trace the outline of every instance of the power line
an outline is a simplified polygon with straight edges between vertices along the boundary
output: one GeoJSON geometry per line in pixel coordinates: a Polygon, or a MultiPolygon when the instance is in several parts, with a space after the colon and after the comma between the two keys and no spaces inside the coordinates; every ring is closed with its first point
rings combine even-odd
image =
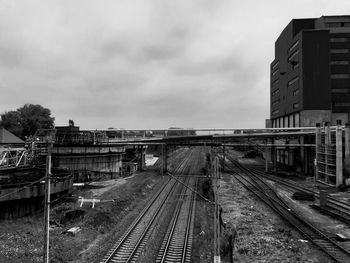
{"type": "Polygon", "coordinates": [[[42,177],[42,178],[29,184],[24,186],[20,188],[18,188],[14,191],[3,195],[1,197],[0,195],[0,199],[1,199],[7,196],[11,195],[24,189],[43,180],[44,179],[46,178],[44,177],[42,177]]]}

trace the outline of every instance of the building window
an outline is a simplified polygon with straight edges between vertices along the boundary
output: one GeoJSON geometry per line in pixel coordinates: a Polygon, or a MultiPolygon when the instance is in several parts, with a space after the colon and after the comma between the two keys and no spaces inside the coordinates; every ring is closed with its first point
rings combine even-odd
{"type": "Polygon", "coordinates": [[[288,52],[292,52],[299,44],[299,40],[297,40],[288,50],[288,52]]]}
{"type": "Polygon", "coordinates": [[[293,61],[292,66],[293,70],[299,67],[299,63],[297,61],[293,61]]]}
{"type": "Polygon", "coordinates": [[[296,77],[292,79],[288,82],[288,87],[292,85],[298,81],[299,80],[299,76],[296,77]]]}
{"type": "Polygon", "coordinates": [[[350,93],[350,89],[344,88],[346,89],[331,89],[331,93],[350,93]]]}
{"type": "Polygon", "coordinates": [[[274,96],[278,94],[279,94],[279,89],[277,89],[272,92],[272,96],[274,96]]]}
{"type": "Polygon", "coordinates": [[[347,38],[330,38],[330,42],[335,43],[342,43],[347,42],[350,40],[347,38]]]}
{"type": "Polygon", "coordinates": [[[349,49],[332,49],[331,48],[330,53],[335,54],[344,54],[349,53],[349,49]]]}
{"type": "Polygon", "coordinates": [[[293,52],[288,58],[288,62],[292,62],[291,61],[296,59],[296,57],[299,53],[299,50],[297,50],[293,52]]]}
{"type": "Polygon", "coordinates": [[[333,65],[349,65],[349,61],[342,60],[338,60],[336,61],[331,61],[330,64],[333,65]]]}
{"type": "Polygon", "coordinates": [[[298,89],[297,89],[293,91],[293,96],[295,96],[299,94],[300,90],[298,89]]]}
{"type": "Polygon", "coordinates": [[[279,79],[277,79],[273,81],[272,85],[275,85],[279,83],[279,79]]]}
{"type": "Polygon", "coordinates": [[[349,78],[349,74],[331,74],[331,79],[348,79],[349,78]]]}
{"type": "Polygon", "coordinates": [[[279,113],[279,109],[272,111],[272,115],[275,115],[279,113]]]}
{"type": "Polygon", "coordinates": [[[278,67],[277,69],[272,72],[272,76],[276,75],[278,73],[279,69],[278,67]]]}
{"type": "Polygon", "coordinates": [[[334,102],[334,106],[337,107],[350,107],[350,102],[334,102]]]}
{"type": "Polygon", "coordinates": [[[272,106],[274,106],[279,105],[280,101],[280,99],[278,99],[272,102],[272,106]]]}
{"type": "Polygon", "coordinates": [[[279,61],[277,61],[272,67],[273,72],[276,68],[278,68],[279,64],[279,61]]]}
{"type": "Polygon", "coordinates": [[[299,108],[299,103],[294,103],[293,105],[293,109],[295,109],[299,108]]]}
{"type": "Polygon", "coordinates": [[[329,28],[336,27],[341,27],[342,25],[342,23],[340,22],[331,22],[329,23],[325,23],[325,26],[329,28]]]}

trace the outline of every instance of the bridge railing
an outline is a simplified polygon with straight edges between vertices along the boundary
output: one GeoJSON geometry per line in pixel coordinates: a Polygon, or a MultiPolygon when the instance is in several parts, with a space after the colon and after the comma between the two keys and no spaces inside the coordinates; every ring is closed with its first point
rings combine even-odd
{"type": "MultiPolygon", "coordinates": [[[[103,144],[108,144],[122,142],[130,142],[144,140],[150,141],[151,140],[158,140],[163,138],[176,137],[210,136],[230,136],[234,135],[236,136],[257,135],[266,134],[266,135],[302,133],[316,133],[316,127],[291,127],[289,128],[254,128],[256,129],[248,128],[181,128],[159,129],[109,129],[105,130],[101,129],[97,130],[86,130],[61,132],[51,133],[54,139],[53,139],[56,144],[103,144]]],[[[331,130],[335,130],[337,127],[330,127],[331,130]]],[[[43,140],[48,136],[44,133],[43,140]]],[[[42,138],[39,135],[38,138],[42,138]]]]}
{"type": "Polygon", "coordinates": [[[289,132],[315,132],[315,127],[297,127],[293,128],[263,128],[259,129],[243,128],[202,128],[166,129],[155,129],[151,130],[137,129],[132,129],[128,130],[120,129],[96,130],[90,132],[104,132],[107,138],[104,142],[111,142],[130,141],[142,139],[158,139],[172,137],[189,137],[198,135],[203,136],[207,135],[210,136],[239,135],[250,134],[257,134],[289,132]]]}

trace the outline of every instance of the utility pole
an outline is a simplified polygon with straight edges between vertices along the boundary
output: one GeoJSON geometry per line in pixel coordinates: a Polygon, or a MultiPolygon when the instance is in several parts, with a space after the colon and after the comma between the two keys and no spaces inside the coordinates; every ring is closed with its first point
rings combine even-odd
{"type": "Polygon", "coordinates": [[[48,149],[46,161],[46,168],[45,189],[45,207],[44,218],[45,222],[44,245],[44,263],[49,263],[50,260],[49,255],[49,229],[50,209],[50,189],[51,169],[51,160],[52,142],[48,142],[48,149]]]}
{"type": "Polygon", "coordinates": [[[162,155],[161,170],[161,175],[164,176],[164,165],[165,161],[164,158],[165,160],[164,153],[164,144],[162,144],[162,152],[161,157],[162,155]]]}
{"type": "Polygon", "coordinates": [[[220,213],[218,204],[219,180],[219,160],[217,156],[215,156],[214,161],[214,171],[213,175],[214,175],[213,181],[214,197],[215,206],[214,211],[215,209],[214,216],[214,263],[219,263],[221,262],[220,255],[220,235],[221,237],[220,228],[220,213]]]}

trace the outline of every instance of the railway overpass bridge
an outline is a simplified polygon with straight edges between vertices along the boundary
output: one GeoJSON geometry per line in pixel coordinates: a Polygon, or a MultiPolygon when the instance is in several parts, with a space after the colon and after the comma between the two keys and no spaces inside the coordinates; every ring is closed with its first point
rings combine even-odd
{"type": "MultiPolygon", "coordinates": [[[[43,130],[39,132],[33,142],[40,151],[44,151],[48,140],[53,144],[52,154],[54,167],[64,168],[75,171],[84,171],[93,177],[103,175],[112,178],[123,173],[122,166],[122,159],[128,150],[135,150],[135,162],[141,170],[145,162],[146,149],[152,145],[160,148],[163,170],[167,170],[167,156],[172,147],[191,146],[207,146],[219,148],[224,159],[227,148],[236,148],[253,149],[261,153],[265,161],[265,171],[275,171],[280,166],[295,167],[299,172],[310,175],[314,174],[318,180],[328,184],[337,186],[344,183],[344,179],[349,179],[350,161],[349,125],[342,126],[334,126],[287,128],[245,129],[230,128],[222,129],[213,128],[205,129],[141,129],[123,130],[119,129],[74,131],[70,130],[63,132],[55,133],[43,130]]],[[[5,159],[13,155],[3,151],[0,157],[0,166],[15,161],[5,159]]]]}
{"type": "MultiPolygon", "coordinates": [[[[161,148],[162,166],[165,171],[167,168],[167,156],[172,147],[191,146],[205,146],[216,147],[222,151],[222,157],[225,158],[225,152],[229,147],[236,148],[254,149],[260,152],[265,160],[265,167],[266,171],[275,171],[279,165],[290,167],[295,167],[300,173],[311,175],[315,175],[317,180],[331,185],[338,186],[343,183],[349,178],[350,160],[349,126],[331,126],[325,125],[316,127],[281,128],[249,129],[226,128],[220,129],[215,128],[201,129],[154,129],[150,130],[142,129],[124,130],[116,129],[84,131],[84,133],[90,133],[90,144],[96,147],[115,147],[134,148],[138,153],[138,162],[140,169],[143,166],[146,149],[151,145],[157,145],[161,148]]],[[[59,147],[57,142],[54,147],[59,147]]]]}

